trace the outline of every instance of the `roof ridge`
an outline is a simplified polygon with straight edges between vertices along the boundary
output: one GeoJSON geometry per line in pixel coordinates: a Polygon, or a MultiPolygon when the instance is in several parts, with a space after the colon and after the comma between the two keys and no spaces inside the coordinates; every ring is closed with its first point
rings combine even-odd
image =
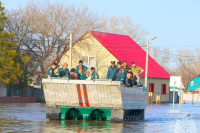
{"type": "Polygon", "coordinates": [[[87,32],[96,33],[109,34],[122,36],[126,36],[130,37],[131,36],[127,35],[116,33],[107,32],[99,31],[89,31],[87,32]]]}

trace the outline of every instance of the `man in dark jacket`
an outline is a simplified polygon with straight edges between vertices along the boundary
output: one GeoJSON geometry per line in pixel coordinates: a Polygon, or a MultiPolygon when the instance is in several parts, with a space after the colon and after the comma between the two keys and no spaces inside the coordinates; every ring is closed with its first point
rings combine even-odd
{"type": "Polygon", "coordinates": [[[130,68],[127,63],[127,61],[124,61],[123,64],[123,68],[127,73],[130,68]]]}
{"type": "Polygon", "coordinates": [[[56,63],[53,63],[52,68],[51,66],[48,70],[48,75],[51,77],[57,77],[56,73],[53,71],[56,69],[57,65],[56,63]]]}
{"type": "Polygon", "coordinates": [[[84,74],[82,69],[79,69],[78,79],[81,80],[86,80],[87,78],[88,77],[84,74]]]}
{"type": "Polygon", "coordinates": [[[86,72],[88,69],[88,67],[84,65],[83,64],[83,60],[79,60],[79,64],[76,68],[76,73],[78,74],[79,73],[79,69],[82,69],[83,73],[86,74],[86,72]]]}
{"type": "Polygon", "coordinates": [[[91,71],[92,75],[91,76],[91,80],[98,79],[99,79],[99,74],[96,72],[94,67],[91,67],[91,71]]]}
{"type": "Polygon", "coordinates": [[[115,65],[115,61],[111,61],[111,65],[108,69],[107,75],[107,79],[116,80],[114,79],[117,71],[117,66],[115,65]]]}
{"type": "Polygon", "coordinates": [[[123,82],[126,76],[126,72],[123,67],[120,61],[119,63],[118,61],[117,66],[116,79],[116,81],[122,81],[123,82]]]}

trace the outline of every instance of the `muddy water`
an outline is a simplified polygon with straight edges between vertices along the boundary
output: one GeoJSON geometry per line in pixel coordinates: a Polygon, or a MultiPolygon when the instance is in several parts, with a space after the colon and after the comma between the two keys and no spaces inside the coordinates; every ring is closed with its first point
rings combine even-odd
{"type": "Polygon", "coordinates": [[[123,133],[121,132],[130,133],[134,132],[137,133],[152,133],[156,132],[167,133],[200,133],[200,104],[195,105],[189,104],[181,105],[181,107],[176,106],[174,111],[171,104],[155,105],[148,105],[145,116],[145,120],[141,121],[128,123],[116,122],[110,122],[94,121],[90,122],[84,121],[64,121],[50,120],[46,119],[45,113],[46,109],[45,104],[36,104],[0,104],[0,132],[5,133],[17,132],[21,133],[22,132],[45,133],[71,133],[69,132],[87,133],[91,132],[93,133],[97,132],[108,133],[123,133]]]}

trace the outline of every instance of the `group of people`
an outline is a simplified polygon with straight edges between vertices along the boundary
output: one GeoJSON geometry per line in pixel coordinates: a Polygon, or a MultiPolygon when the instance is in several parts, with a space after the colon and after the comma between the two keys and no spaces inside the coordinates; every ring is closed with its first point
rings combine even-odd
{"type": "Polygon", "coordinates": [[[117,62],[117,66],[115,63],[116,63],[115,61],[111,61],[111,65],[108,69],[107,75],[107,79],[110,79],[114,81],[119,81],[123,82],[125,86],[130,87],[132,87],[134,85],[140,85],[138,84],[139,82],[139,75],[145,71],[141,68],[137,66],[135,62],[132,62],[132,67],[130,68],[127,63],[127,61],[124,61],[123,64],[121,62],[117,62]]]}
{"type": "Polygon", "coordinates": [[[84,65],[83,66],[83,61],[81,60],[80,59],[79,64],[76,68],[72,68],[70,71],[68,68],[68,64],[66,63],[63,64],[62,68],[58,68],[58,70],[56,73],[55,70],[57,68],[57,64],[55,63],[53,63],[52,68],[51,66],[48,70],[48,75],[51,77],[63,77],[71,79],[89,80],[99,79],[99,76],[97,72],[96,72],[94,67],[91,67],[91,75],[89,70],[88,72],[88,67],[84,65]]]}
{"type": "MultiPolygon", "coordinates": [[[[138,85],[139,81],[139,75],[145,71],[141,68],[137,66],[135,62],[132,62],[132,67],[130,68],[127,63],[127,61],[122,62],[124,63],[118,62],[116,63],[115,61],[111,61],[111,65],[108,69],[106,78],[111,80],[114,81],[121,81],[124,85],[128,87],[132,87],[134,85],[138,85]]],[[[94,67],[91,67],[90,72],[87,66],[83,65],[83,61],[81,60],[80,59],[79,64],[76,68],[72,68],[70,71],[68,68],[68,64],[66,63],[63,64],[62,68],[59,68],[57,72],[55,72],[56,67],[57,69],[57,65],[55,62],[48,70],[48,75],[51,77],[63,77],[71,79],[88,80],[92,80],[99,79],[99,74],[96,72],[94,67]]]]}

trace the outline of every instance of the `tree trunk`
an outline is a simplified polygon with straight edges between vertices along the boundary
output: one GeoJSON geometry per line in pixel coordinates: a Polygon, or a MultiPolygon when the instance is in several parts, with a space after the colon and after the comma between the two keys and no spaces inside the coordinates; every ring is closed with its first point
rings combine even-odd
{"type": "Polygon", "coordinates": [[[42,73],[44,75],[45,74],[45,70],[43,61],[41,61],[39,65],[42,73]]]}

